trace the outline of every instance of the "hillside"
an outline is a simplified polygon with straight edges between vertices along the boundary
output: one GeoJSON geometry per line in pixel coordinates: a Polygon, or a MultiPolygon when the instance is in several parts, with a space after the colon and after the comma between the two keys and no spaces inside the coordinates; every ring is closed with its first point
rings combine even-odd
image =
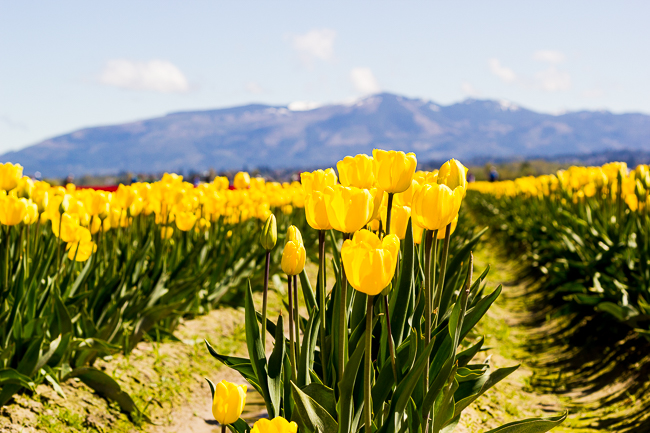
{"type": "Polygon", "coordinates": [[[376,147],[416,152],[421,161],[436,160],[452,157],[463,159],[482,157],[504,158],[533,156],[542,157],[570,154],[581,155],[620,150],[650,150],[650,116],[643,114],[614,114],[606,111],[590,112],[585,111],[554,115],[539,113],[504,102],[471,99],[444,107],[428,100],[408,98],[383,92],[348,104],[335,104],[302,111],[292,110],[285,106],[251,105],[213,110],[172,113],[162,117],[118,125],[87,128],[49,139],[26,148],[0,156],[0,161],[18,162],[24,166],[26,174],[40,171],[45,176],[96,174],[112,174],[125,171],[144,172],[215,169],[310,167],[332,164],[346,155],[372,151],[376,147]]]}

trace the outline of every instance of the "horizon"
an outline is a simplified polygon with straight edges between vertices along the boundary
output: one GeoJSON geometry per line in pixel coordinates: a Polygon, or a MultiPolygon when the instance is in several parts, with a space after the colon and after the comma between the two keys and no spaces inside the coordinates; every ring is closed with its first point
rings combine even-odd
{"type": "MultiPolygon", "coordinates": [[[[568,114],[586,112],[608,113],[616,115],[638,114],[650,116],[650,113],[638,111],[625,111],[617,112],[607,109],[595,109],[591,110],[585,109],[567,110],[559,112],[547,112],[535,110],[515,102],[504,99],[500,99],[478,98],[468,97],[464,99],[446,104],[442,104],[432,99],[426,98],[408,96],[386,91],[383,91],[378,93],[361,96],[352,100],[348,100],[328,102],[307,108],[291,108],[291,104],[299,104],[310,103],[306,101],[294,101],[283,104],[272,104],[259,101],[251,101],[236,105],[220,107],[197,109],[191,109],[179,111],[171,111],[160,115],[144,118],[139,118],[117,123],[100,123],[92,125],[81,126],[73,130],[66,131],[20,147],[16,149],[9,149],[2,151],[1,155],[8,153],[15,152],[41,143],[48,140],[57,138],[71,134],[75,132],[96,128],[108,127],[128,124],[146,121],[161,118],[172,115],[179,114],[198,113],[248,107],[249,106],[263,106],[271,108],[284,108],[295,112],[310,111],[325,107],[337,105],[352,105],[366,99],[386,94],[399,97],[426,102],[433,103],[441,107],[448,107],[469,102],[492,102],[504,104],[514,107],[514,110],[521,109],[541,114],[559,117],[568,114]]],[[[566,154],[571,157],[574,154],[566,154]]]]}
{"type": "Polygon", "coordinates": [[[534,4],[503,0],[487,4],[462,2],[451,4],[416,1],[398,3],[338,2],[299,4],[280,2],[270,4],[217,2],[186,4],[164,1],[93,3],[74,0],[40,4],[36,9],[30,4],[0,0],[0,51],[4,56],[0,72],[0,153],[21,149],[67,132],[100,125],[112,125],[184,111],[196,111],[241,106],[254,101],[270,105],[300,103],[305,106],[335,103],[382,91],[448,106],[469,99],[505,100],[539,113],[554,114],[565,112],[606,110],[615,113],[650,113],[649,59],[641,54],[650,48],[650,32],[645,17],[650,16],[650,3],[629,1],[613,5],[581,1],[567,3],[557,0],[534,4]]]}

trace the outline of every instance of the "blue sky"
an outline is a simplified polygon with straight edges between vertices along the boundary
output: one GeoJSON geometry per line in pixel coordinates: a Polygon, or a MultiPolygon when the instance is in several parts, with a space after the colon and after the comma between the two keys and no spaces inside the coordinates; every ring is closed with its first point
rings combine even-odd
{"type": "Polygon", "coordinates": [[[305,107],[357,98],[370,93],[387,91],[448,104],[468,98],[504,99],[535,110],[554,113],[584,109],[650,113],[650,2],[644,1],[386,1],[146,1],[27,1],[0,0],[0,153],[83,127],[124,122],[162,115],[174,111],[215,108],[257,102],[305,107]]]}

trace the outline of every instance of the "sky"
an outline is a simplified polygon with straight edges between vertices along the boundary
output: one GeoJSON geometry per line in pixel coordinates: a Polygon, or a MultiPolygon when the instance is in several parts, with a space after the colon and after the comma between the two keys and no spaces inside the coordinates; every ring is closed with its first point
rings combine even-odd
{"type": "Polygon", "coordinates": [[[84,127],[113,124],[160,116],[171,112],[219,108],[258,102],[300,109],[349,100],[384,91],[451,104],[469,98],[506,100],[536,111],[556,113],[586,109],[650,113],[650,1],[436,1],[430,0],[266,1],[132,0],[90,1],[0,0],[0,153],[21,148],[84,127]]]}

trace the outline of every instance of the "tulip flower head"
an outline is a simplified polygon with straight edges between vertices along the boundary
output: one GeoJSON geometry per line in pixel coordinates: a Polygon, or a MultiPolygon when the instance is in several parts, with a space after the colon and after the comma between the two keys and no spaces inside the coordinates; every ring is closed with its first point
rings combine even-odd
{"type": "Polygon", "coordinates": [[[4,225],[11,226],[16,225],[22,222],[28,211],[28,206],[29,204],[27,200],[23,198],[17,198],[13,196],[5,196],[0,199],[0,222],[4,225]]]}
{"type": "Polygon", "coordinates": [[[22,176],[23,168],[20,164],[13,164],[8,162],[0,165],[0,190],[9,191],[16,187],[18,183],[22,176]]]}
{"type": "MultiPolygon", "coordinates": [[[[402,206],[398,204],[393,204],[392,208],[390,233],[396,234],[400,240],[405,238],[408,222],[411,216],[411,208],[408,206],[402,206]]],[[[381,219],[383,227],[386,227],[387,212],[387,208],[383,206],[381,213],[381,219]]]]}
{"type": "Polygon", "coordinates": [[[341,185],[336,185],[333,187],[329,187],[324,190],[327,217],[333,228],[344,233],[353,233],[361,229],[372,219],[374,207],[373,202],[373,196],[369,190],[352,187],[345,187],[341,185]]]}
{"type": "Polygon", "coordinates": [[[215,419],[222,425],[226,425],[234,423],[239,419],[243,411],[246,400],[247,385],[236,385],[224,380],[216,384],[214,391],[213,399],[212,412],[215,419]]]}
{"type": "Polygon", "coordinates": [[[417,164],[417,160],[414,153],[410,153],[406,154],[400,151],[387,151],[377,149],[373,150],[374,168],[374,173],[376,181],[379,187],[389,193],[400,193],[406,191],[411,185],[417,164]]]}
{"type": "Polygon", "coordinates": [[[413,200],[412,216],[416,223],[422,227],[431,230],[442,230],[456,218],[460,208],[465,193],[465,189],[459,186],[452,191],[448,186],[437,184],[428,184],[421,187],[416,193],[413,200]]]}
{"type": "Polygon", "coordinates": [[[287,275],[291,276],[299,274],[304,269],[306,257],[306,251],[302,242],[302,238],[300,232],[294,226],[290,226],[295,229],[293,232],[293,239],[291,239],[292,235],[292,231],[290,227],[287,237],[287,241],[284,247],[281,262],[281,268],[287,275]]]}
{"type": "Polygon", "coordinates": [[[246,172],[238,172],[235,176],[233,184],[237,190],[241,190],[248,189],[250,185],[250,175],[246,172]]]}
{"type": "Polygon", "coordinates": [[[252,429],[250,433],[297,433],[298,427],[294,421],[290,422],[285,419],[281,417],[277,417],[271,420],[263,418],[259,420],[254,424],[252,429]]]}
{"type": "Polygon", "coordinates": [[[375,182],[375,178],[373,170],[373,158],[365,154],[359,154],[354,157],[347,156],[342,160],[337,163],[337,168],[339,175],[339,179],[342,185],[347,186],[353,186],[359,188],[369,189],[372,188],[375,182]]]}
{"type": "Polygon", "coordinates": [[[439,184],[445,184],[452,190],[459,186],[466,190],[466,178],[468,169],[461,163],[457,160],[451,159],[442,165],[438,173],[437,182],[439,184]]]}
{"type": "Polygon", "coordinates": [[[327,187],[336,185],[337,181],[337,176],[333,169],[329,168],[325,170],[317,170],[313,172],[305,172],[301,173],[301,180],[304,191],[308,195],[315,191],[322,191],[327,187]]]}
{"type": "Polygon", "coordinates": [[[369,295],[377,295],[389,284],[395,272],[400,244],[398,237],[394,234],[389,234],[380,240],[377,235],[365,229],[356,232],[351,240],[349,239],[344,242],[341,251],[342,262],[349,282],[354,289],[369,295]]]}

